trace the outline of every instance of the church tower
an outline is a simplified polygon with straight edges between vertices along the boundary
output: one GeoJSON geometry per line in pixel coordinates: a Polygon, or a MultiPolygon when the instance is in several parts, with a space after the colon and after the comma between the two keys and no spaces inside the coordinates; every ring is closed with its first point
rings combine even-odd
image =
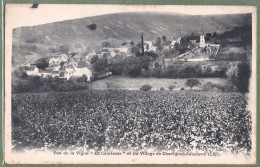
{"type": "Polygon", "coordinates": [[[202,27],[202,32],[200,36],[200,47],[203,47],[204,49],[205,45],[205,41],[203,29],[202,27]]]}
{"type": "Polygon", "coordinates": [[[200,47],[205,47],[205,42],[204,35],[200,35],[200,47]]]}

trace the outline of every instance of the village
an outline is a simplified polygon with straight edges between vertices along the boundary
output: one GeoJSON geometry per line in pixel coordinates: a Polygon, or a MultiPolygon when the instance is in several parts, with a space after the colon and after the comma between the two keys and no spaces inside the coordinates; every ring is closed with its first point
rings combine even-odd
{"type": "MultiPolygon", "coordinates": [[[[16,65],[25,71],[28,76],[39,76],[45,78],[50,77],[64,79],[68,80],[72,77],[81,77],[86,76],[88,81],[92,81],[95,71],[93,68],[93,61],[99,59],[105,58],[108,64],[119,61],[127,57],[135,56],[131,51],[132,45],[125,42],[119,47],[103,46],[103,48],[95,50],[84,55],[81,49],[72,52],[75,54],[66,54],[52,53],[48,55],[49,60],[48,65],[45,69],[38,68],[36,64],[32,62],[30,63],[16,65]]],[[[184,53],[178,55],[174,57],[159,57],[154,63],[163,63],[164,66],[169,66],[175,61],[188,61],[192,62],[201,61],[209,61],[214,59],[218,52],[220,45],[216,44],[206,43],[205,40],[204,35],[200,35],[199,42],[193,39],[189,40],[189,44],[188,48],[193,45],[193,48],[184,53]]],[[[156,46],[155,42],[150,41],[146,41],[142,39],[141,43],[143,44],[143,52],[149,52],[158,53],[158,46],[156,46]]],[[[163,46],[163,50],[169,50],[174,48],[178,44],[180,44],[182,37],[180,37],[175,40],[168,41],[166,45],[163,46]]],[[[100,78],[108,76],[112,74],[110,71],[103,73],[99,73],[97,77],[100,78]]]]}

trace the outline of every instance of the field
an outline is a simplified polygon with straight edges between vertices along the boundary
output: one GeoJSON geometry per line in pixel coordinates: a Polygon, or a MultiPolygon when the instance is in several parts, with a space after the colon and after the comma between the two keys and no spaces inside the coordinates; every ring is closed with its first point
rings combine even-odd
{"type": "Polygon", "coordinates": [[[61,92],[13,94],[12,99],[12,138],[13,150],[20,150],[24,148],[31,149],[70,149],[83,148],[86,150],[108,150],[112,149],[129,150],[141,150],[152,149],[177,151],[190,150],[215,151],[226,152],[236,154],[242,151],[246,153],[251,151],[251,113],[246,110],[246,101],[243,95],[239,93],[208,92],[198,91],[147,91],[147,92],[123,90],[88,90],[86,91],[61,92]]]}
{"type": "MultiPolygon", "coordinates": [[[[107,78],[93,82],[92,84],[92,88],[98,90],[102,90],[107,89],[106,83],[110,83],[110,89],[121,89],[134,90],[138,90],[140,89],[142,85],[148,84],[152,86],[152,90],[159,90],[162,86],[166,91],[170,85],[174,85],[175,87],[174,91],[175,90],[180,90],[181,88],[185,88],[184,89],[189,91],[190,87],[185,86],[187,79],[176,79],[158,78],[160,79],[154,78],[141,78],[143,77],[132,78],[125,76],[112,76],[107,78]]],[[[208,82],[214,83],[215,84],[219,84],[223,86],[227,85],[227,80],[224,78],[198,78],[201,84],[197,87],[192,88],[195,89],[201,89],[202,85],[208,82]]]]}

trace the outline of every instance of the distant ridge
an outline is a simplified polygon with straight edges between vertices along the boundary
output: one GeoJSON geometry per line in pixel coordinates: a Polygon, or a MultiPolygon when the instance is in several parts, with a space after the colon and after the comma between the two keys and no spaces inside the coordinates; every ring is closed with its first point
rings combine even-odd
{"type": "Polygon", "coordinates": [[[168,40],[192,33],[199,33],[203,27],[204,33],[211,32],[221,33],[232,29],[233,27],[251,24],[251,14],[240,14],[218,15],[190,15],[175,13],[170,13],[162,12],[158,13],[154,12],[130,12],[128,13],[120,13],[96,16],[63,21],[28,27],[15,28],[13,31],[13,58],[18,57],[13,61],[21,61],[21,56],[30,55],[41,56],[46,54],[49,48],[56,47],[63,44],[69,44],[71,47],[80,46],[85,50],[87,48],[91,50],[101,47],[102,42],[107,41],[116,46],[120,45],[123,42],[135,41],[136,43],[140,41],[140,34],[144,34],[145,40],[150,40],[154,41],[158,37],[165,35],[168,39],[168,40]],[[96,30],[90,30],[87,26],[92,24],[96,24],[96,30]]]}

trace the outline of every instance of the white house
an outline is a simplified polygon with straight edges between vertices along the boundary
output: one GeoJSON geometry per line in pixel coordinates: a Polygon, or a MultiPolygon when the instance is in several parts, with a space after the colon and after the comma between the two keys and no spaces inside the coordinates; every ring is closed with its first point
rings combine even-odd
{"type": "Polygon", "coordinates": [[[74,77],[83,77],[83,75],[86,75],[88,80],[89,81],[92,76],[92,72],[86,67],[82,68],[76,68],[73,74],[71,75],[74,77]]]}
{"type": "Polygon", "coordinates": [[[65,54],[61,54],[60,56],[59,54],[59,58],[61,62],[67,62],[69,57],[65,54]]]}
{"type": "Polygon", "coordinates": [[[115,57],[117,53],[113,50],[113,51],[110,52],[111,57],[115,57]]]}
{"type": "Polygon", "coordinates": [[[26,69],[27,76],[28,75],[32,75],[30,76],[35,75],[39,75],[39,69],[35,66],[37,65],[30,65],[30,67],[26,69]]]}
{"type": "Polygon", "coordinates": [[[54,58],[50,58],[49,63],[50,64],[60,64],[61,62],[60,58],[58,57],[52,57],[54,58]]]}
{"type": "Polygon", "coordinates": [[[72,73],[74,71],[74,67],[72,65],[68,65],[65,67],[65,71],[68,73],[72,73]]]}
{"type": "Polygon", "coordinates": [[[115,49],[122,53],[126,53],[126,55],[129,49],[129,47],[125,46],[121,46],[118,48],[115,49]]]}
{"type": "Polygon", "coordinates": [[[156,51],[157,49],[157,47],[154,47],[152,41],[144,41],[144,51],[156,51]]]}

